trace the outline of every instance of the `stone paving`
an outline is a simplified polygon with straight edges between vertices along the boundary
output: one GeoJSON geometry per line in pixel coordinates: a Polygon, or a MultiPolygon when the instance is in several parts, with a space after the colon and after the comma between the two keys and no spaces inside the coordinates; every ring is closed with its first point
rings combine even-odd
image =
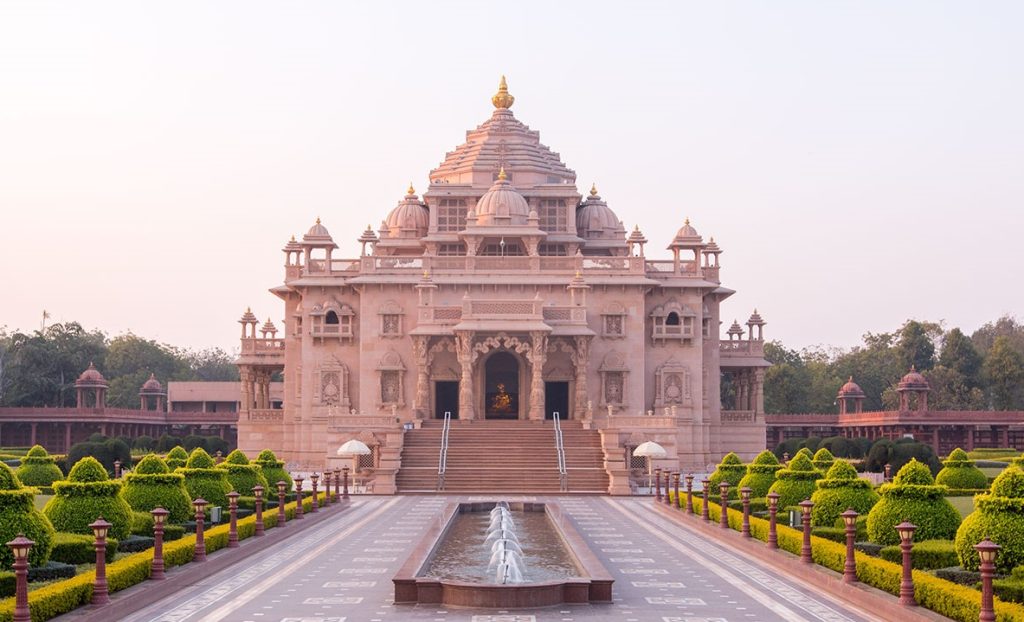
{"type": "MultiPolygon", "coordinates": [[[[650,499],[595,497],[566,497],[556,498],[615,579],[613,604],[566,606],[527,611],[477,611],[421,605],[392,605],[393,589],[391,579],[431,521],[439,520],[445,504],[457,500],[482,500],[486,497],[413,496],[409,497],[355,497],[351,509],[284,542],[254,555],[247,564],[216,573],[193,586],[126,619],[132,622],[234,621],[263,622],[383,622],[400,620],[490,622],[576,621],[659,622],[817,621],[836,622],[880,620],[867,613],[801,586],[770,569],[653,512],[650,499]]],[[[506,499],[540,500],[544,498],[512,496],[506,499]]]]}

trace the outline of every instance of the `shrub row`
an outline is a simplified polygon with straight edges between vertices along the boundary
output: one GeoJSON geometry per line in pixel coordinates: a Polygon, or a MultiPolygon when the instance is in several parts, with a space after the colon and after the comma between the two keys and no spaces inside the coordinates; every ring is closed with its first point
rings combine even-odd
{"type": "MultiPolygon", "coordinates": [[[[75,565],[95,563],[96,553],[94,545],[94,536],[74,533],[56,532],[54,540],[54,545],[50,557],[54,561],[75,565]]],[[[118,547],[119,541],[115,539],[107,539],[105,558],[107,562],[113,561],[118,547]]]]}
{"type": "MultiPolygon", "coordinates": [[[[911,553],[912,567],[921,570],[931,570],[955,566],[959,563],[955,546],[951,540],[927,540],[913,543],[911,553]]],[[[879,556],[883,559],[898,564],[902,564],[902,552],[899,545],[889,545],[880,550],[879,556]]]]}

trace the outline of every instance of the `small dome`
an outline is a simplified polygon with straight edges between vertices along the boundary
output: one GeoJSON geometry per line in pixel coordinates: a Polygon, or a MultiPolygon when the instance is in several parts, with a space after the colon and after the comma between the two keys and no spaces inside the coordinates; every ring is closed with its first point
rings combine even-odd
{"type": "Polygon", "coordinates": [[[762,326],[767,324],[759,314],[756,308],[755,308],[752,314],[747,321],[747,325],[758,325],[762,326]]]}
{"type": "Polygon", "coordinates": [[[302,247],[296,240],[295,236],[293,235],[282,250],[286,252],[301,251],[302,247]]]}
{"type": "Polygon", "coordinates": [[[742,328],[735,319],[734,321],[728,330],[726,334],[733,335],[743,335],[745,331],[742,328]]]}
{"type": "Polygon", "coordinates": [[[385,221],[389,238],[420,238],[428,234],[429,222],[429,212],[425,205],[421,202],[410,184],[406,195],[390,213],[385,221]]]}
{"type": "Polygon", "coordinates": [[[622,223],[597,192],[596,186],[591,186],[590,195],[577,211],[576,216],[577,232],[579,236],[585,239],[614,239],[621,240],[625,234],[625,229],[622,223]]]}
{"type": "Polygon", "coordinates": [[[303,241],[306,242],[331,241],[331,237],[328,230],[321,222],[320,218],[318,217],[315,223],[307,232],[303,237],[303,241]]]}
{"type": "Polygon", "coordinates": [[[276,327],[273,323],[269,317],[261,328],[261,332],[266,333],[276,333],[277,331],[276,327]]]}
{"type": "Polygon", "coordinates": [[[140,393],[163,393],[162,385],[155,377],[155,373],[151,373],[150,377],[141,387],[140,393]]]}
{"type": "Polygon", "coordinates": [[[475,213],[478,225],[482,226],[491,225],[527,225],[530,209],[528,203],[524,197],[513,189],[511,184],[507,179],[504,169],[501,170],[496,181],[488,191],[481,197],[476,206],[475,213]]]}
{"type": "Polygon", "coordinates": [[[701,242],[702,238],[695,228],[690,223],[689,218],[686,218],[682,227],[678,230],[674,241],[684,243],[701,242]]]}
{"type": "Polygon", "coordinates": [[[712,236],[709,241],[705,248],[705,251],[710,253],[721,252],[721,248],[717,244],[712,236]]]}
{"type": "Polygon", "coordinates": [[[372,229],[370,225],[368,224],[366,229],[361,235],[358,239],[359,242],[374,243],[378,241],[379,239],[372,229]]]}
{"type": "Polygon", "coordinates": [[[247,308],[246,312],[242,316],[239,321],[239,323],[253,323],[258,322],[258,320],[251,310],[251,308],[247,308]]]}
{"type": "Polygon", "coordinates": [[[840,389],[837,397],[841,398],[852,397],[865,397],[863,390],[853,381],[853,377],[851,375],[849,379],[840,389]]]}
{"type": "Polygon", "coordinates": [[[925,378],[921,373],[917,372],[914,366],[912,366],[910,371],[904,376],[903,376],[898,385],[898,389],[922,389],[926,390],[930,389],[930,386],[925,378]]]}
{"type": "Polygon", "coordinates": [[[75,387],[86,386],[100,386],[104,387],[108,386],[108,383],[104,377],[96,368],[91,361],[88,367],[78,378],[75,383],[75,387]]]}
{"type": "Polygon", "coordinates": [[[648,241],[640,230],[637,224],[634,229],[630,234],[628,238],[628,242],[639,243],[645,243],[648,241]]]}

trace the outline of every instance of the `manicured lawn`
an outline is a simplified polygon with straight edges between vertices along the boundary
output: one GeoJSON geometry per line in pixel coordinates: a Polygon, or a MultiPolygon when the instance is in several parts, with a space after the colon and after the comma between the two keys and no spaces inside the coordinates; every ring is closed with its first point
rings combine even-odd
{"type": "Polygon", "coordinates": [[[974,498],[971,496],[961,496],[957,497],[946,497],[950,502],[960,513],[962,518],[974,511],[974,498]]]}
{"type": "Polygon", "coordinates": [[[999,475],[1006,467],[979,467],[984,474],[989,477],[995,477],[999,475]]]}
{"type": "Polygon", "coordinates": [[[35,495],[34,500],[35,508],[40,510],[44,509],[43,508],[52,496],[53,495],[35,495]]]}

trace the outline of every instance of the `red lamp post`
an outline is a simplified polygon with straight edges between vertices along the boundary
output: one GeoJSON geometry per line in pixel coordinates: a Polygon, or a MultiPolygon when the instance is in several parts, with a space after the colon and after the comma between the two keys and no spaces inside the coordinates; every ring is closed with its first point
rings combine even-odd
{"type": "Polygon", "coordinates": [[[97,520],[89,525],[95,536],[94,546],[96,554],[95,576],[92,600],[93,605],[101,606],[110,603],[105,567],[106,547],[106,538],[109,530],[112,525],[100,516],[97,520]]]}
{"type": "Polygon", "coordinates": [[[198,562],[206,562],[206,554],[204,536],[204,514],[205,506],[209,503],[201,498],[196,498],[193,502],[195,512],[196,532],[196,539],[195,543],[193,561],[198,562]]]}
{"type": "Polygon", "coordinates": [[[847,583],[854,583],[857,581],[854,543],[856,535],[856,521],[859,514],[851,508],[840,514],[845,524],[846,546],[846,556],[844,566],[843,581],[847,583]]]}
{"type": "Polygon", "coordinates": [[[800,558],[802,562],[809,563],[813,563],[811,544],[811,511],[814,504],[808,498],[798,503],[802,511],[802,522],[803,534],[800,558]]]}
{"type": "Polygon", "coordinates": [[[6,544],[12,552],[14,557],[13,569],[15,574],[16,587],[15,600],[15,606],[13,614],[13,622],[31,622],[31,616],[28,601],[27,579],[28,563],[28,557],[30,550],[35,543],[19,533],[16,538],[6,544]]]}
{"type": "Polygon", "coordinates": [[[333,499],[333,503],[339,503],[340,496],[341,480],[341,469],[334,469],[334,479],[335,485],[333,499]]]}
{"type": "Polygon", "coordinates": [[[164,526],[166,519],[170,512],[162,507],[157,507],[151,511],[154,521],[154,548],[150,579],[155,580],[161,580],[165,579],[164,572],[163,547],[164,526]]]}
{"type": "Polygon", "coordinates": [[[655,474],[654,478],[656,489],[656,501],[659,502],[662,500],[661,495],[661,467],[655,469],[655,474]]]}
{"type": "Polygon", "coordinates": [[[316,473],[312,473],[310,477],[312,484],[311,510],[312,514],[318,512],[318,485],[319,475],[316,473]]]}
{"type": "Polygon", "coordinates": [[[783,463],[787,465],[790,459],[790,455],[788,452],[784,452],[783,455],[783,463]]]}
{"type": "Polygon", "coordinates": [[[768,502],[769,520],[769,531],[766,543],[769,549],[778,549],[777,530],[777,519],[778,503],[780,495],[774,491],[769,493],[765,496],[768,502]]]}
{"type": "Polygon", "coordinates": [[[884,465],[884,482],[892,482],[892,465],[888,463],[884,465]]]}
{"type": "Polygon", "coordinates": [[[120,479],[122,474],[122,464],[120,460],[115,460],[113,464],[114,464],[114,479],[120,479]]]}
{"type": "Polygon", "coordinates": [[[742,487],[740,491],[743,510],[743,516],[741,533],[742,537],[751,538],[750,523],[750,505],[752,489],[748,487],[742,487]]]}
{"type": "Polygon", "coordinates": [[[720,517],[719,526],[722,528],[729,529],[728,520],[728,493],[730,485],[728,482],[724,481],[719,484],[720,494],[720,517]]]}
{"type": "Polygon", "coordinates": [[[285,500],[287,483],[283,480],[276,483],[278,495],[277,527],[283,527],[286,523],[285,500]]]}
{"type": "Polygon", "coordinates": [[[253,487],[253,491],[255,499],[255,515],[254,536],[263,536],[265,532],[264,530],[263,515],[263,500],[264,488],[258,485],[253,487]]]}
{"type": "Polygon", "coordinates": [[[710,522],[709,504],[710,484],[710,480],[703,478],[702,483],[703,488],[702,495],[702,519],[706,522],[710,522]]]}
{"type": "Polygon", "coordinates": [[[680,485],[681,473],[677,472],[673,474],[673,484],[675,496],[675,503],[674,505],[675,509],[679,509],[681,500],[680,493],[680,485]]]}
{"type": "Polygon", "coordinates": [[[349,498],[349,472],[350,468],[348,466],[344,466],[342,470],[343,474],[343,478],[342,499],[347,501],[349,498]]]}
{"type": "Polygon", "coordinates": [[[324,487],[325,495],[324,506],[326,507],[332,503],[331,488],[331,470],[324,470],[323,474],[324,482],[324,487]]]}
{"type": "Polygon", "coordinates": [[[979,618],[979,622],[992,622],[996,620],[994,609],[992,580],[995,573],[995,561],[997,554],[1001,547],[987,538],[974,547],[979,554],[982,583],[982,598],[979,618]]]}
{"type": "Polygon", "coordinates": [[[294,478],[296,489],[296,495],[297,505],[294,519],[303,519],[304,517],[302,499],[302,487],[304,479],[301,477],[296,477],[294,478]]]}
{"type": "Polygon", "coordinates": [[[671,497],[669,493],[670,489],[671,478],[672,474],[670,470],[666,469],[664,472],[665,480],[664,486],[665,492],[663,501],[667,505],[671,504],[671,497]]]}
{"type": "Polygon", "coordinates": [[[904,606],[912,607],[917,605],[914,595],[914,587],[912,575],[912,564],[911,555],[913,543],[913,536],[916,526],[905,520],[895,527],[900,536],[900,546],[902,554],[902,577],[900,587],[899,603],[904,606]]]}
{"type": "Polygon", "coordinates": [[[217,450],[215,454],[215,464],[219,464],[223,462],[224,460],[221,450],[217,450]]]}
{"type": "Polygon", "coordinates": [[[688,474],[684,477],[686,489],[686,505],[685,510],[687,514],[694,514],[692,491],[692,486],[694,478],[693,474],[688,474]]]}
{"type": "Polygon", "coordinates": [[[237,491],[232,490],[227,496],[229,500],[229,521],[228,548],[236,548],[240,545],[238,543],[237,524],[237,500],[240,495],[237,491]]]}

